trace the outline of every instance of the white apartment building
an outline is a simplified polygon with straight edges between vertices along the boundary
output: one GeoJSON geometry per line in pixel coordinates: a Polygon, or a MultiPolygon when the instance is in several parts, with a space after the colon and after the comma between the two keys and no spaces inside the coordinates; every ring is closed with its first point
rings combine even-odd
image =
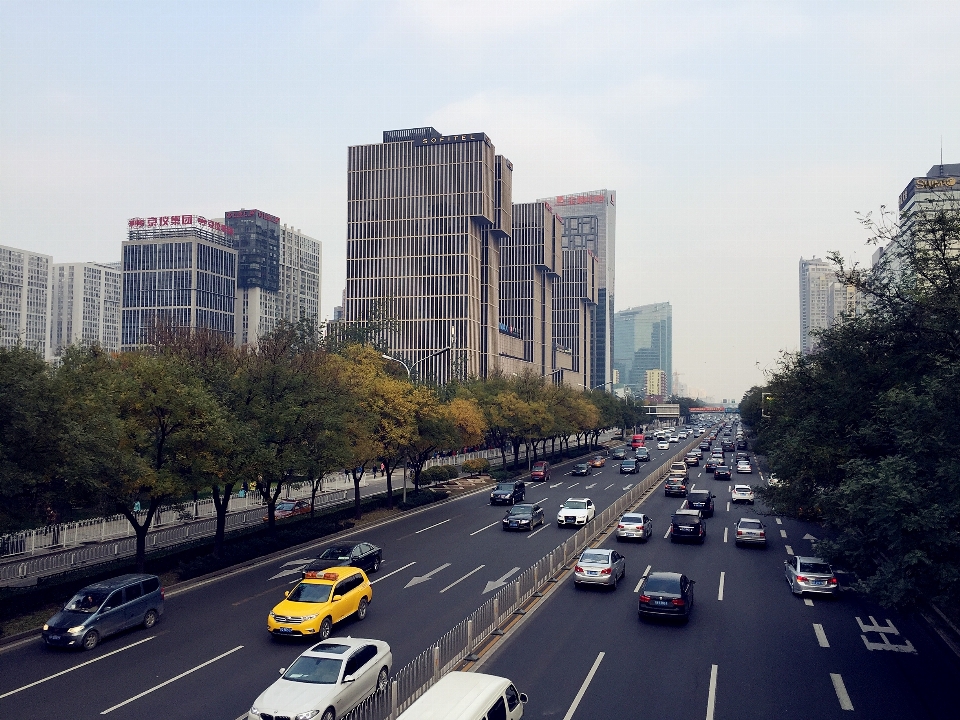
{"type": "Polygon", "coordinates": [[[811,331],[826,329],[832,324],[831,302],[832,286],[836,281],[836,270],[831,263],[814,257],[810,259],[800,259],[799,272],[800,328],[800,347],[802,354],[807,355],[816,350],[816,339],[811,336],[811,331]]]}
{"type": "Polygon", "coordinates": [[[53,262],[52,256],[0,245],[0,347],[11,347],[20,342],[26,347],[34,349],[46,360],[52,360],[50,343],[51,289],[53,262]]]}
{"type": "Polygon", "coordinates": [[[53,265],[52,300],[52,316],[50,342],[52,355],[59,358],[65,348],[75,344],[90,345],[96,344],[108,352],[119,352],[120,346],[122,269],[120,263],[57,263],[53,265]]]}

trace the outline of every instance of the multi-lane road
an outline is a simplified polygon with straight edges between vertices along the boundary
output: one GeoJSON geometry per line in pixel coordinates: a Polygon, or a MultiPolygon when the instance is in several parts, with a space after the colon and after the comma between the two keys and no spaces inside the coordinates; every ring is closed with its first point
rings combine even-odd
{"type": "MultiPolygon", "coordinates": [[[[645,544],[618,545],[627,559],[627,579],[614,591],[576,590],[566,577],[484,661],[480,670],[508,676],[530,697],[524,717],[575,718],[642,717],[674,718],[953,717],[951,692],[960,678],[955,661],[922,625],[844,595],[836,600],[801,601],[790,594],[781,572],[786,552],[809,553],[811,527],[767,516],[769,549],[735,548],[730,535],[734,521],[751,510],[726,508],[731,482],[720,482],[692,467],[692,483],[715,491],[718,506],[703,546],[671,544],[665,537],[671,513],[682,501],[655,491],[644,501],[643,511],[655,520],[655,535],[645,544]],[[697,581],[695,607],[687,626],[637,621],[635,587],[647,568],[682,571],[697,581]]],[[[308,645],[275,641],[266,632],[266,615],[298,578],[300,570],[330,540],[168,593],[164,618],[152,631],[136,630],[107,640],[91,653],[52,652],[33,639],[0,649],[0,717],[219,718],[233,720],[244,716],[254,698],[308,645]]],[[[498,527],[505,508],[489,506],[486,491],[458,498],[349,535],[383,547],[385,564],[373,576],[374,599],[366,619],[335,626],[334,634],[374,637],[391,643],[397,669],[436,641],[504,584],[575,532],[553,523],[560,503],[570,496],[589,496],[601,510],[680,449],[675,444],[641,465],[641,475],[621,475],[614,460],[584,479],[568,476],[572,463],[554,466],[550,482],[528,484],[526,499],[545,506],[547,525],[529,533],[503,533],[498,527]]],[[[758,473],[740,479],[759,483],[758,473]]]]}

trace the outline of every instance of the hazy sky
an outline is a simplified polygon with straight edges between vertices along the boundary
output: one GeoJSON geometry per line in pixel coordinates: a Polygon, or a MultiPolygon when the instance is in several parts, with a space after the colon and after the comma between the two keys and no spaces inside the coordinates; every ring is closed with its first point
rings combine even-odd
{"type": "Polygon", "coordinates": [[[346,147],[380,141],[382,130],[431,125],[446,134],[482,131],[514,163],[514,201],[602,188],[617,190],[616,308],[669,300],[674,310],[674,367],[688,385],[720,397],[739,396],[775,364],[780,350],[798,348],[798,259],[835,251],[869,260],[855,212],[891,207],[909,180],[940,161],[941,136],[945,162],[960,162],[960,92],[954,51],[960,25],[960,1],[699,2],[456,0],[297,2],[0,2],[0,243],[48,253],[57,261],[117,261],[128,217],[192,212],[219,218],[226,209],[260,207],[323,242],[323,314],[328,317],[339,300],[345,277],[346,147]]]}

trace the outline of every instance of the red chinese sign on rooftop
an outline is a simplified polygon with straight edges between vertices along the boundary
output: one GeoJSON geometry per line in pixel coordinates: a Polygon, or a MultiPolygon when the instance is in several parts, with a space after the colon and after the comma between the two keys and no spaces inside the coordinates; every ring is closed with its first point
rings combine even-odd
{"type": "Polygon", "coordinates": [[[183,215],[162,216],[145,218],[133,218],[128,220],[128,229],[147,229],[168,227],[197,226],[204,227],[228,235],[234,235],[233,229],[223,224],[198,215],[189,214],[183,215]]]}

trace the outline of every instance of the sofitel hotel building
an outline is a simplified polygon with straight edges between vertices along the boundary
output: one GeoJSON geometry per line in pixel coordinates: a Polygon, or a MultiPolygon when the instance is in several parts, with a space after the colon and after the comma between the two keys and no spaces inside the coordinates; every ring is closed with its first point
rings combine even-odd
{"type": "Polygon", "coordinates": [[[592,388],[590,339],[596,335],[594,328],[599,266],[596,254],[583,245],[568,258],[563,249],[564,224],[548,201],[514,204],[512,190],[513,165],[482,132],[446,136],[429,127],[383,132],[383,143],[349,147],[348,161],[347,279],[343,322],[363,323],[380,311],[394,321],[382,339],[395,357],[403,361],[414,375],[443,383],[455,378],[532,370],[559,383],[592,388]]]}

